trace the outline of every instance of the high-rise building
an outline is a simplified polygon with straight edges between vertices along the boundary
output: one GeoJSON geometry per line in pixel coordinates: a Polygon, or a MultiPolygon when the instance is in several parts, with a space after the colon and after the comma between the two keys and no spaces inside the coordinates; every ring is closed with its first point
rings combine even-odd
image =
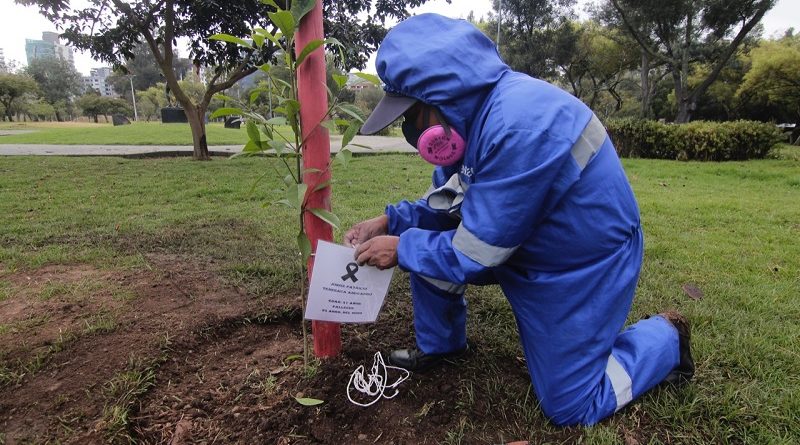
{"type": "Polygon", "coordinates": [[[54,32],[42,32],[42,40],[26,39],[26,55],[28,63],[36,59],[47,57],[57,57],[67,61],[74,66],[74,56],[71,48],[60,43],[59,34],[54,32]]]}
{"type": "Polygon", "coordinates": [[[110,83],[107,82],[107,78],[111,75],[112,71],[110,67],[103,67],[99,68],[92,68],[90,71],[90,75],[83,78],[85,87],[87,91],[94,90],[99,92],[103,96],[110,96],[115,97],[119,95],[114,90],[110,83]]]}

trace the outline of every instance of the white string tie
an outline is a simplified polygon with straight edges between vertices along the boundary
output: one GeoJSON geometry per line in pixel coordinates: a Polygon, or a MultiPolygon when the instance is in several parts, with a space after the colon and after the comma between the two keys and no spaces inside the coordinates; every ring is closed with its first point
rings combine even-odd
{"type": "Polygon", "coordinates": [[[347,386],[347,395],[349,400],[354,404],[363,407],[367,407],[375,403],[382,398],[391,399],[399,394],[398,386],[410,377],[410,372],[404,368],[386,365],[380,352],[376,352],[370,374],[365,376],[366,371],[364,365],[360,365],[352,374],[347,386]],[[373,398],[369,403],[361,403],[354,400],[351,395],[351,386],[360,393],[365,394],[373,398]],[[396,370],[401,373],[400,378],[388,385],[388,370],[396,370]],[[388,396],[387,390],[395,391],[388,396]]]}

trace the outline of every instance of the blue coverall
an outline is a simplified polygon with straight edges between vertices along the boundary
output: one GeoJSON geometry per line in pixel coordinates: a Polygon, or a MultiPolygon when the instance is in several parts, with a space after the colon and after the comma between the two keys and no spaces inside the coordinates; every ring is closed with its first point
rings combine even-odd
{"type": "Polygon", "coordinates": [[[545,414],[556,424],[595,424],[663,380],[680,361],[677,330],[660,315],[642,320],[621,332],[631,305],[643,257],[643,238],[637,204],[614,148],[602,125],[586,105],[561,89],[512,70],[502,62],[493,43],[469,22],[425,13],[402,22],[390,31],[378,51],[377,69],[386,91],[413,97],[440,110],[447,122],[466,138],[468,146],[462,162],[450,167],[436,167],[431,188],[418,202],[405,201],[386,207],[390,234],[399,236],[398,257],[399,266],[410,273],[417,347],[426,354],[453,352],[466,346],[464,285],[499,283],[515,315],[533,387],[545,414]]]}

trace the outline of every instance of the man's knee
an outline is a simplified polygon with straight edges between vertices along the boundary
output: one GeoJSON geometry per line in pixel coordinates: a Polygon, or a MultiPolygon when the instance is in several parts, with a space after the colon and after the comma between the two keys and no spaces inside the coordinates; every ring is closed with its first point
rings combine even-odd
{"type": "Polygon", "coordinates": [[[546,398],[541,404],[542,410],[552,423],[561,426],[569,426],[580,425],[589,426],[597,423],[613,414],[617,408],[616,402],[605,395],[603,385],[598,385],[590,391],[581,395],[569,394],[561,394],[546,398]]]}

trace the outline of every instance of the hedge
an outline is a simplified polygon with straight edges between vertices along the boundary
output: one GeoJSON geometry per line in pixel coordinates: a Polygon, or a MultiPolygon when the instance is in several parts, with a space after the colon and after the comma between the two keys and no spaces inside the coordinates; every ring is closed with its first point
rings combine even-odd
{"type": "Polygon", "coordinates": [[[773,124],[750,121],[712,122],[698,121],[685,124],[668,124],[650,120],[632,119],[612,119],[605,122],[608,131],[620,157],[712,161],[762,159],[766,157],[772,147],[783,139],[780,130],[773,124]]]}

